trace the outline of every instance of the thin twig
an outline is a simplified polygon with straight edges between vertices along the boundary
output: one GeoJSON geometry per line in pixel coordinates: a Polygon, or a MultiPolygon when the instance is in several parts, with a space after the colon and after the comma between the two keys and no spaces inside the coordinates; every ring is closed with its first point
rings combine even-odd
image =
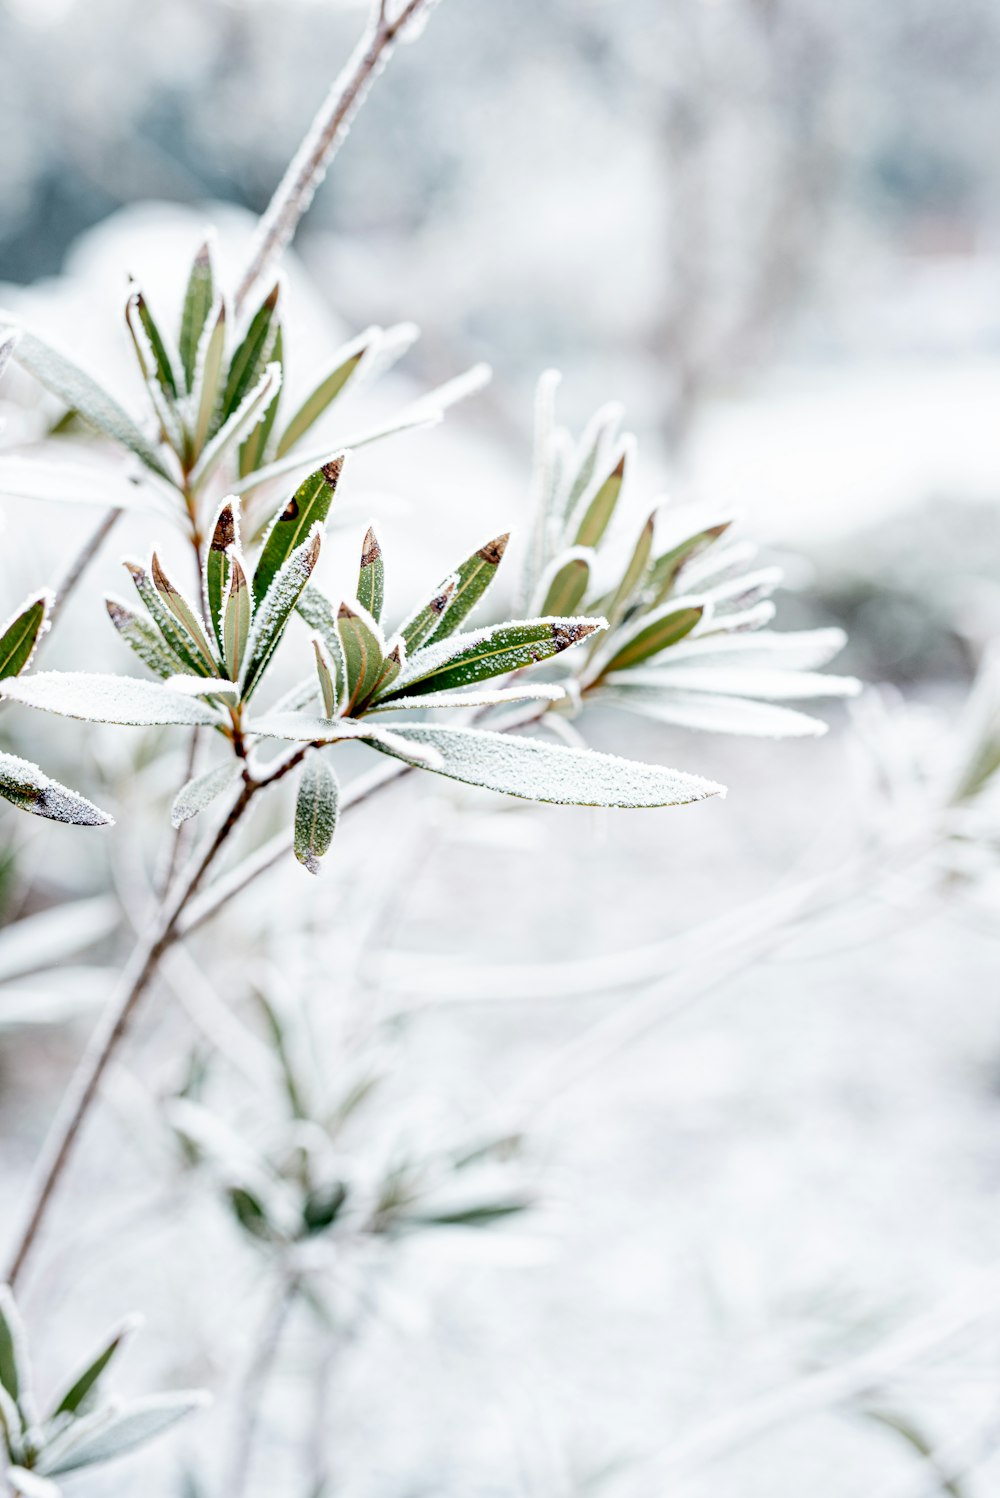
{"type": "Polygon", "coordinates": [[[251,257],[235,295],[237,312],[274,261],[290,243],[326,172],[377,76],[386,65],[400,36],[435,0],[407,0],[396,17],[390,20],[384,0],[374,6],[371,22],[316,115],[258,225],[251,257]]]}
{"type": "Polygon", "coordinates": [[[225,1489],[226,1498],[240,1498],[245,1493],[250,1472],[253,1449],[260,1423],[261,1407],[266,1387],[272,1372],[282,1337],[298,1291],[298,1280],[293,1275],[283,1280],[274,1303],[265,1320],[251,1354],[236,1403],[238,1415],[228,1479],[225,1489]]]}

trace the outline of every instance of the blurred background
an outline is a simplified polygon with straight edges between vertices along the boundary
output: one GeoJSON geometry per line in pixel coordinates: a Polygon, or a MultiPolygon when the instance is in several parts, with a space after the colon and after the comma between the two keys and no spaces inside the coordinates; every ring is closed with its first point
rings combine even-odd
{"type": "MultiPolygon", "coordinates": [[[[410,1139],[517,1135],[515,1172],[537,1207],[486,1233],[455,1229],[330,1255],[326,1320],[297,1314],[269,1389],[251,1492],[377,1498],[623,1495],[988,1495],[999,1481],[1000,975],[994,842],[942,851],[922,794],[924,757],[946,756],[976,664],[1000,633],[1000,14],[996,0],[443,0],[418,43],[402,48],[367,104],[300,232],[288,268],[291,371],[372,322],[416,321],[422,338],[384,390],[359,397],[358,424],[481,359],[493,364],[494,383],[432,432],[405,435],[352,460],[343,544],[348,566],[370,514],[384,520],[390,608],[399,614],[453,555],[526,518],[534,385],[543,368],[561,368],[560,417],[576,431],[602,401],[622,400],[642,454],[633,515],[659,493],[731,506],[786,574],[777,627],[841,623],[851,635],[842,665],[878,688],[818,742],[741,740],[597,720],[593,743],[722,779],[729,800],[673,813],[568,812],[409,783],[347,825],[329,876],[315,887],[289,865],[203,937],[197,971],[189,958],[167,979],[186,1005],[159,1003],[115,1080],[28,1303],[41,1325],[41,1372],[84,1350],[107,1319],[139,1307],[151,1325],[129,1374],[136,1386],[206,1382],[216,1410],[133,1464],[151,1494],[225,1494],[215,1442],[236,1411],[271,1288],[264,1263],[171,1140],[163,1105],[188,1085],[192,1054],[262,987],[290,1012],[308,1007],[333,1077],[370,1054],[385,1084],[346,1150],[362,1175],[410,1139]],[[957,1323],[927,1354],[888,1359],[803,1409],[778,1394],[817,1370],[842,1368],[940,1308],[957,1323]],[[790,889],[792,907],[759,904],[790,889]]],[[[205,225],[217,225],[224,266],[236,272],[251,228],[364,21],[364,6],[313,0],[0,0],[0,303],[54,334],[134,405],[121,304],[129,271],[171,317],[205,225]]],[[[115,837],[94,846],[4,813],[2,898],[7,922],[86,899],[61,977],[0,957],[0,1241],[65,1076],[120,954],[169,791],[182,777],[183,746],[15,714],[2,727],[13,743],[118,811],[115,837]]],[[[0,613],[60,572],[99,511],[3,503],[0,613]]],[[[130,516],[105,550],[46,664],[127,669],[93,586],[116,587],[119,554],[149,547],[148,525],[130,516]]],[[[0,393],[7,445],[35,439],[47,413],[27,381],[9,377],[0,393]]],[[[269,1102],[233,1066],[213,1084],[221,1107],[267,1133],[269,1102]]],[[[73,1490],[111,1494],[127,1468],[73,1490]]]]}

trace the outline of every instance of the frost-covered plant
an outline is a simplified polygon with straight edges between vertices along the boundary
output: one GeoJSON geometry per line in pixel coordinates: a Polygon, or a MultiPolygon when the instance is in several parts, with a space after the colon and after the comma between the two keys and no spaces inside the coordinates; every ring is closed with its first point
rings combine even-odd
{"type": "Polygon", "coordinates": [[[140,1323],[133,1317],[106,1336],[97,1352],[43,1408],[34,1391],[25,1330],[10,1290],[0,1286],[0,1456],[2,1475],[13,1492],[23,1498],[58,1498],[63,1489],[57,1479],[116,1458],[147,1443],[208,1401],[204,1392],[184,1390],[123,1401],[115,1397],[104,1397],[103,1380],[111,1362],[140,1323]]]}

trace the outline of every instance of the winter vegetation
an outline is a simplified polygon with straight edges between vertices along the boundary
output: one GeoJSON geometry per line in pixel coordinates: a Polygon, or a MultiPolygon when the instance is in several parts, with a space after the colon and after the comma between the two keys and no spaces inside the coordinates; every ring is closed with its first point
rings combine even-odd
{"type": "MultiPolygon", "coordinates": [[[[494,379],[461,297],[471,271],[419,207],[419,274],[391,236],[372,234],[372,266],[394,269],[380,307],[370,267],[340,258],[359,309],[330,319],[291,247],[301,225],[311,278],[335,235],[318,191],[341,147],[424,87],[401,42],[434,73],[435,37],[453,1],[379,0],[346,16],[362,33],[286,165],[251,111],[213,144],[254,219],[162,217],[128,243],[96,231],[90,279],[119,288],[105,324],[103,288],[11,288],[1,309],[0,831],[0,1486],[21,1498],[111,1494],[130,1481],[163,1498],[405,1498],[416,1493],[636,1498],[662,1493],[985,1494],[997,1477],[995,1212],[976,1189],[954,1187],[954,1159],[991,1174],[995,1079],[971,1092],[997,1017],[974,1004],[995,985],[1000,729],[995,511],[951,570],[943,541],[890,522],[897,576],[852,555],[852,531],[802,563],[696,478],[722,387],[755,367],[829,275],[814,246],[824,224],[864,241],[842,185],[864,177],[835,121],[839,97],[872,98],[872,58],[897,58],[905,107],[923,74],[889,20],[835,21],[813,4],[650,7],[542,7],[529,24],[567,49],[560,87],[590,68],[647,123],[641,152],[621,122],[622,160],[664,187],[666,270],[642,331],[627,377],[655,454],[672,454],[666,495],[615,399],[574,419],[616,320],[599,309],[579,372],[564,321],[565,385],[543,359],[529,416],[524,371],[494,379]],[[424,363],[397,292],[430,279],[443,310],[424,363]],[[908,1135],[885,1169],[867,1136],[879,1126],[908,1135]],[[935,675],[920,679],[919,629],[935,636],[935,675]],[[921,1273],[904,1280],[894,1264],[923,1237],[921,1273]],[[906,662],[889,686],[861,679],[886,660],[906,662]],[[939,1097],[941,1055],[963,1082],[939,1097]],[[142,1316],[133,1362],[120,1355],[142,1316]]],[[[278,24],[268,4],[188,14],[208,69],[236,27],[265,49],[278,24]]],[[[437,101],[381,168],[397,183],[440,132],[437,101]]],[[[110,139],[128,137],[139,105],[139,66],[102,121],[110,139]]],[[[956,66],[997,37],[971,4],[956,66]]],[[[475,267],[495,317],[511,293],[502,264],[475,267]]],[[[474,107],[448,64],[456,33],[444,33],[447,110],[474,107]]],[[[279,68],[284,99],[301,60],[292,23],[279,68]]],[[[467,55],[512,45],[486,18],[467,55]]],[[[364,223],[364,195],[347,151],[344,192],[364,223]]],[[[28,141],[0,169],[32,178],[28,141]]],[[[487,159],[519,146],[487,124],[487,159]]],[[[15,37],[27,23],[14,6],[0,24],[15,37]]]]}

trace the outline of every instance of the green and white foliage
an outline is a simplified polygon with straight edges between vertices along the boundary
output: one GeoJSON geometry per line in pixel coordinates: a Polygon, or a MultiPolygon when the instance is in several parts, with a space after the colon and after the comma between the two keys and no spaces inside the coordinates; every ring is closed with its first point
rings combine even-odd
{"type": "Polygon", "coordinates": [[[566,663],[571,674],[561,711],[573,711],[594,698],[663,723],[718,732],[779,737],[821,734],[827,724],[788,703],[856,695],[861,686],[854,678],[822,674],[847,641],[841,629],[830,628],[779,634],[768,628],[776,611],[771,596],[782,580],[781,568],[754,566],[755,547],[731,539],[732,517],[655,506],[618,555],[608,545],[635,460],[634,440],[620,434],[621,408],[608,405],[596,414],[577,443],[554,422],[555,375],[544,375],[538,394],[534,489],[536,517],[525,569],[525,595],[541,610],[565,608],[606,617],[608,629],[584,654],[566,663]]]}
{"type": "Polygon", "coordinates": [[[10,1290],[0,1286],[0,1473],[11,1491],[22,1498],[57,1498],[62,1491],[60,1479],[82,1469],[104,1463],[141,1447],[208,1402],[204,1392],[185,1390],[127,1400],[104,1396],[104,1381],[107,1370],[138,1324],[134,1318],[110,1332],[90,1359],[44,1405],[34,1390],[25,1330],[10,1290]]]}
{"type": "MultiPolygon", "coordinates": [[[[0,752],[0,797],[22,810],[44,818],[72,825],[87,826],[109,825],[113,819],[84,797],[46,775],[36,764],[10,753],[0,752]]],[[[14,682],[29,666],[39,642],[49,625],[53,597],[47,589],[28,597],[0,630],[0,698],[13,695],[14,682]]]]}
{"type": "MultiPolygon", "coordinates": [[[[427,394],[376,429],[345,435],[318,448],[316,432],[344,396],[385,372],[411,347],[418,334],[413,324],[367,328],[334,354],[294,409],[285,409],[281,282],[276,280],[259,305],[238,316],[215,264],[210,241],[199,248],[190,269],[178,328],[161,327],[140,286],[129,282],[124,319],[143,389],[145,416],[136,419],[91,375],[60,351],[0,311],[0,369],[12,357],[93,430],[137,458],[140,487],[124,498],[118,484],[111,502],[143,503],[160,514],[165,508],[199,545],[205,537],[213,489],[220,485],[248,496],[289,475],[322,468],[343,450],[439,421],[447,407],[480,387],[490,376],[485,365],[427,394]]],[[[93,471],[62,464],[48,472],[44,463],[26,476],[32,493],[94,502],[93,471]]],[[[26,467],[17,457],[0,458],[0,492],[24,493],[26,467]]]]}

